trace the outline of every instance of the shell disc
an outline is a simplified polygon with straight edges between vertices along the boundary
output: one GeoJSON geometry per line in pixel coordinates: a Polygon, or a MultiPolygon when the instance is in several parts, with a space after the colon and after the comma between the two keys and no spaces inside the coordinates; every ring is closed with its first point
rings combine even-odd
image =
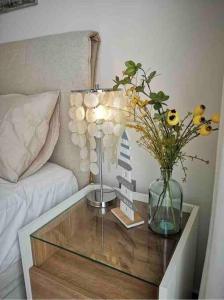
{"type": "Polygon", "coordinates": [[[85,134],[81,134],[83,135],[79,135],[78,142],[78,146],[81,148],[85,147],[86,143],[86,138],[85,134]]]}
{"type": "Polygon", "coordinates": [[[96,121],[96,114],[94,109],[87,109],[86,114],[86,120],[90,123],[92,123],[96,121]]]}
{"type": "Polygon", "coordinates": [[[114,127],[113,132],[115,136],[121,136],[121,134],[122,134],[124,130],[124,126],[123,126],[120,124],[116,124],[114,127]]]}
{"type": "Polygon", "coordinates": [[[96,150],[96,141],[94,137],[90,137],[89,139],[90,149],[94,150],[95,148],[96,150]]]}
{"type": "Polygon", "coordinates": [[[90,123],[88,126],[88,132],[91,137],[92,137],[96,134],[97,130],[97,127],[95,123],[90,123]]]}
{"type": "Polygon", "coordinates": [[[74,120],[76,120],[76,107],[71,107],[69,110],[69,117],[74,120]]]}
{"type": "Polygon", "coordinates": [[[71,140],[73,144],[77,146],[79,141],[79,135],[77,133],[73,133],[71,136],[71,140]]]}
{"type": "Polygon", "coordinates": [[[85,160],[81,160],[80,165],[80,170],[83,172],[88,172],[90,168],[90,164],[88,160],[86,158],[85,160]]]}
{"type": "Polygon", "coordinates": [[[96,107],[99,103],[99,99],[97,95],[98,94],[93,93],[89,93],[85,95],[84,100],[84,105],[85,103],[86,107],[91,108],[96,107]]]}
{"type": "Polygon", "coordinates": [[[112,134],[113,132],[114,126],[113,122],[104,122],[102,126],[102,131],[103,129],[104,134],[112,134]]]}
{"type": "Polygon", "coordinates": [[[83,106],[81,106],[77,108],[75,112],[76,118],[78,121],[84,120],[85,116],[85,110],[83,106]]]}
{"type": "Polygon", "coordinates": [[[68,127],[69,131],[73,132],[77,132],[77,125],[75,121],[73,120],[71,120],[68,125],[68,127]]]}
{"type": "Polygon", "coordinates": [[[90,171],[95,175],[99,174],[99,168],[97,164],[95,163],[91,163],[90,166],[90,171]]]}
{"type": "Polygon", "coordinates": [[[77,132],[80,134],[84,134],[87,130],[87,125],[85,121],[84,120],[80,121],[77,121],[76,125],[77,123],[77,132]]]}
{"type": "Polygon", "coordinates": [[[75,106],[78,107],[82,105],[83,101],[83,95],[80,93],[72,93],[70,96],[70,104],[71,106],[75,106]]]}
{"type": "Polygon", "coordinates": [[[86,146],[80,149],[80,158],[84,160],[85,159],[88,157],[88,149],[86,146]]]}
{"type": "Polygon", "coordinates": [[[90,162],[92,163],[97,162],[97,154],[95,150],[90,150],[90,162]]]}

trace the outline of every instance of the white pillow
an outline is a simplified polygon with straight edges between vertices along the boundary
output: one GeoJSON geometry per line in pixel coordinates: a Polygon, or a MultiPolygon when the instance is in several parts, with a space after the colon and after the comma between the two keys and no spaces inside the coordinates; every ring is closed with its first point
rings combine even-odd
{"type": "Polygon", "coordinates": [[[30,175],[37,171],[50,157],[58,138],[59,132],[59,110],[58,103],[59,91],[54,92],[48,92],[40,94],[25,96],[27,95],[10,95],[0,96],[0,108],[1,112],[0,119],[0,177],[13,182],[17,182],[20,176],[25,177],[30,175]],[[6,111],[4,117],[2,117],[2,110],[6,111]]]}

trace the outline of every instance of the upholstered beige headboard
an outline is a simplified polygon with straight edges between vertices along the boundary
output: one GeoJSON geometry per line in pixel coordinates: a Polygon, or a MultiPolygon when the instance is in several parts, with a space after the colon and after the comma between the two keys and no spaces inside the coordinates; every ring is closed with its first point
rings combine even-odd
{"type": "Polygon", "coordinates": [[[76,176],[81,187],[88,183],[89,174],[83,173],[79,170],[79,150],[71,143],[70,136],[68,129],[68,122],[69,96],[70,90],[79,89],[84,89],[93,87],[95,80],[95,74],[98,48],[100,40],[97,32],[83,31],[81,32],[72,32],[42,37],[0,45],[0,94],[17,93],[31,94],[51,90],[61,90],[60,109],[61,126],[59,139],[51,160],[67,168],[72,169],[76,176]]]}

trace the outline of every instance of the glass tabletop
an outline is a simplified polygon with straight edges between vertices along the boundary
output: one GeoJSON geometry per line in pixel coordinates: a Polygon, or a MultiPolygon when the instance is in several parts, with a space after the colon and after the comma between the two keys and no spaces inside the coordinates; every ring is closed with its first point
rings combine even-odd
{"type": "MultiPolygon", "coordinates": [[[[152,284],[159,285],[165,272],[180,237],[180,234],[165,238],[153,233],[147,226],[147,204],[140,202],[136,202],[136,206],[145,221],[144,224],[127,230],[111,212],[110,209],[120,204],[117,203],[104,212],[97,208],[89,207],[85,198],[75,204],[41,228],[32,234],[32,238],[37,239],[74,254],[81,256],[112,268],[152,284]]],[[[184,213],[183,220],[183,226],[185,226],[189,215],[184,213]]]]}

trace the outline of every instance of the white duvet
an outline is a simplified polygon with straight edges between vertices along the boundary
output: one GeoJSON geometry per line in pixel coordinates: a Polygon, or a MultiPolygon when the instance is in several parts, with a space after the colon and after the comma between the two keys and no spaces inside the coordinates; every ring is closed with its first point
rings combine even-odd
{"type": "Polygon", "coordinates": [[[77,180],[71,171],[52,163],[48,163],[34,174],[16,183],[11,183],[0,178],[0,273],[6,270],[11,265],[20,259],[20,255],[18,239],[18,230],[45,212],[70,196],[78,190],[77,180]]]}

